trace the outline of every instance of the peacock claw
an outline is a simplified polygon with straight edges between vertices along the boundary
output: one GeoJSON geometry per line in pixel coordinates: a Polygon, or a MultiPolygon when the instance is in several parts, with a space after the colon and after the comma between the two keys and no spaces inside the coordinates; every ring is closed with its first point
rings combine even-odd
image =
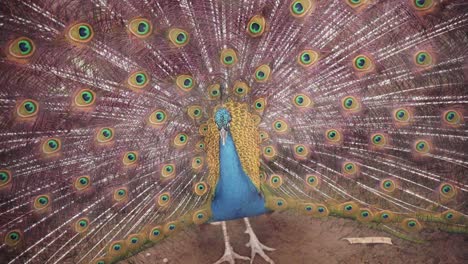
{"type": "Polygon", "coordinates": [[[246,229],[245,233],[249,234],[250,239],[248,243],[246,243],[246,246],[251,248],[251,254],[250,263],[252,264],[254,260],[255,255],[257,254],[261,256],[265,261],[271,264],[274,264],[274,262],[264,251],[264,250],[269,251],[274,251],[275,249],[266,246],[259,241],[252,228],[248,219],[249,218],[244,218],[244,221],[246,225],[246,229]]]}
{"type": "MultiPolygon", "coordinates": [[[[243,256],[240,255],[235,252],[234,251],[229,241],[229,237],[227,233],[227,229],[225,221],[221,222],[223,231],[225,246],[225,251],[223,256],[217,261],[213,264],[220,264],[224,262],[228,262],[230,264],[235,264],[235,260],[237,259],[244,260],[250,260],[250,258],[243,256]]],[[[211,224],[218,225],[217,223],[213,223],[211,224]]]]}

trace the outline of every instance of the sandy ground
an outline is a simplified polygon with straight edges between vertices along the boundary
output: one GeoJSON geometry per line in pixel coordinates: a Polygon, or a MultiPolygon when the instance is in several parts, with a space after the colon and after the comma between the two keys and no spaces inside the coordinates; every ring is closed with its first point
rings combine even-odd
{"type": "MultiPolygon", "coordinates": [[[[329,218],[325,221],[304,216],[276,213],[269,216],[262,216],[251,219],[251,223],[260,241],[266,245],[277,249],[267,254],[278,264],[294,264],[304,263],[317,264],[324,263],[328,264],[341,263],[367,263],[371,264],[418,263],[430,264],[443,263],[468,263],[468,235],[459,235],[425,231],[423,235],[429,242],[422,244],[418,244],[400,239],[382,231],[368,228],[352,220],[344,219],[329,218]],[[367,245],[351,244],[341,239],[345,237],[363,237],[366,236],[382,236],[391,237],[394,245],[367,245]]],[[[224,254],[224,245],[221,226],[204,225],[197,228],[192,228],[182,232],[120,263],[125,264],[155,263],[188,264],[204,263],[212,264],[224,254]]],[[[228,231],[234,250],[241,255],[250,256],[250,249],[244,246],[248,241],[248,235],[244,233],[245,228],[243,220],[228,221],[228,231]]],[[[268,263],[257,255],[253,263],[268,263]]],[[[250,262],[238,260],[235,262],[239,264],[250,262]]]]}

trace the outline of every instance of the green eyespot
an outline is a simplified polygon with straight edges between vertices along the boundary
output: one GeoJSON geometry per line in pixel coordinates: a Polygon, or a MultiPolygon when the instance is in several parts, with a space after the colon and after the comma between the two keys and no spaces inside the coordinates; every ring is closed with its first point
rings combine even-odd
{"type": "Polygon", "coordinates": [[[326,138],[329,143],[337,143],[341,142],[342,138],[342,136],[340,132],[338,130],[334,129],[330,129],[325,132],[326,138]]]}
{"type": "Polygon", "coordinates": [[[271,71],[270,67],[266,64],[264,64],[257,67],[257,69],[255,71],[254,77],[256,81],[261,83],[266,82],[267,82],[270,76],[271,71]]]}
{"type": "Polygon", "coordinates": [[[360,104],[357,99],[353,96],[346,96],[341,100],[342,102],[342,108],[346,111],[355,111],[359,110],[360,106],[360,104]]]}
{"type": "Polygon", "coordinates": [[[37,210],[41,210],[46,208],[49,207],[50,203],[50,199],[48,195],[39,195],[41,196],[37,196],[34,201],[34,208],[37,210]]]}
{"type": "Polygon", "coordinates": [[[5,236],[4,241],[7,246],[12,247],[16,246],[17,245],[21,242],[22,238],[22,233],[18,230],[11,230],[13,231],[9,231],[5,236]]]}
{"type": "Polygon", "coordinates": [[[359,72],[368,72],[372,70],[373,70],[374,65],[370,58],[364,55],[359,55],[353,59],[353,65],[355,69],[359,72]]]}
{"type": "Polygon", "coordinates": [[[135,18],[130,21],[128,27],[130,32],[135,36],[139,38],[145,38],[149,36],[151,34],[152,30],[152,25],[150,21],[146,19],[142,18],[135,18]]]}
{"type": "Polygon", "coordinates": [[[181,29],[175,28],[171,29],[169,31],[168,37],[172,44],[179,48],[184,46],[188,44],[189,42],[190,37],[187,31],[181,29]]]}
{"type": "Polygon", "coordinates": [[[371,141],[373,146],[381,148],[386,146],[387,141],[386,136],[384,134],[380,133],[376,133],[371,136],[371,141]]]}
{"type": "Polygon", "coordinates": [[[413,7],[418,11],[428,11],[433,8],[434,4],[434,1],[432,0],[413,0],[412,3],[413,3],[413,7]]]}
{"type": "Polygon", "coordinates": [[[247,33],[252,37],[258,37],[262,35],[264,33],[266,21],[264,17],[259,15],[256,15],[250,19],[247,26],[247,33]]]}
{"type": "Polygon", "coordinates": [[[280,119],[273,122],[273,129],[278,133],[283,133],[287,131],[288,130],[288,126],[286,122],[280,119]]]}
{"type": "Polygon", "coordinates": [[[455,110],[447,110],[449,111],[445,111],[443,115],[443,119],[446,124],[453,126],[458,126],[462,123],[463,119],[461,113],[455,110]]]}
{"type": "Polygon", "coordinates": [[[61,141],[57,138],[52,138],[45,141],[42,146],[42,149],[45,154],[52,154],[58,152],[61,148],[61,141]]]}
{"type": "Polygon", "coordinates": [[[123,156],[123,164],[126,166],[133,165],[134,163],[135,165],[138,160],[138,153],[134,151],[128,151],[130,152],[125,152],[123,156]]]}
{"type": "Polygon", "coordinates": [[[305,16],[313,11],[316,5],[315,0],[295,0],[291,2],[290,9],[291,14],[293,17],[300,18],[305,16]]]}
{"type": "Polygon", "coordinates": [[[188,141],[188,137],[187,134],[183,133],[179,133],[175,136],[174,141],[173,141],[176,147],[182,147],[186,145],[188,141]]]}
{"type": "Polygon", "coordinates": [[[194,187],[194,191],[196,195],[201,196],[205,194],[207,192],[208,188],[206,183],[204,182],[199,182],[197,183],[196,183],[194,187]]]}
{"type": "Polygon", "coordinates": [[[162,166],[161,172],[161,176],[164,178],[169,178],[175,175],[175,168],[174,164],[166,164],[162,166]]]}
{"type": "Polygon", "coordinates": [[[167,192],[165,192],[161,194],[158,197],[157,202],[159,206],[167,206],[169,204],[170,200],[170,194],[167,192]]]}
{"type": "Polygon", "coordinates": [[[244,82],[240,81],[236,81],[233,86],[232,88],[236,96],[237,95],[239,97],[243,97],[249,93],[250,89],[250,87],[244,82]]]}
{"type": "Polygon", "coordinates": [[[426,140],[419,140],[415,142],[414,148],[416,151],[417,152],[421,154],[425,154],[430,153],[431,149],[431,144],[426,140]]]}
{"type": "Polygon", "coordinates": [[[307,185],[307,186],[312,187],[314,188],[318,186],[320,181],[319,182],[319,177],[316,175],[306,175],[305,181],[307,185]]]}
{"type": "Polygon", "coordinates": [[[150,79],[148,74],[144,71],[140,71],[132,73],[128,79],[128,84],[131,88],[136,89],[142,89],[146,87],[149,83],[150,79]]]}
{"type": "Polygon", "coordinates": [[[228,66],[232,66],[236,64],[238,59],[237,60],[237,55],[235,51],[232,49],[225,49],[221,51],[220,60],[223,65],[228,66]]]}
{"type": "Polygon", "coordinates": [[[352,162],[345,162],[343,165],[343,173],[347,175],[355,175],[358,171],[356,163],[352,162]]]}
{"type": "Polygon", "coordinates": [[[275,188],[279,188],[282,185],[283,181],[282,177],[278,175],[274,174],[272,175],[271,175],[269,183],[271,187],[275,188]]]}
{"type": "Polygon", "coordinates": [[[94,33],[93,29],[90,24],[84,23],[80,23],[76,24],[71,27],[70,28],[68,32],[68,38],[73,41],[77,43],[87,43],[93,39],[94,33]]]}
{"type": "Polygon", "coordinates": [[[11,42],[9,46],[9,55],[17,59],[26,59],[30,57],[34,54],[35,50],[35,46],[33,41],[30,39],[26,37],[19,37],[11,42]]]}
{"type": "Polygon", "coordinates": [[[433,60],[432,56],[429,52],[425,51],[421,51],[416,53],[414,58],[415,64],[419,67],[428,67],[432,65],[433,64],[433,60]]]}
{"type": "Polygon", "coordinates": [[[85,189],[89,187],[91,183],[90,177],[88,176],[80,176],[78,177],[77,177],[74,183],[74,186],[76,190],[80,191],[85,189]]]}
{"type": "Polygon", "coordinates": [[[0,190],[3,187],[7,186],[11,181],[12,180],[11,173],[10,171],[5,169],[1,169],[0,172],[0,190]]]}
{"type": "Polygon", "coordinates": [[[409,122],[411,115],[410,117],[410,113],[407,109],[403,108],[399,108],[395,110],[394,111],[394,120],[399,123],[405,123],[409,122]]]}

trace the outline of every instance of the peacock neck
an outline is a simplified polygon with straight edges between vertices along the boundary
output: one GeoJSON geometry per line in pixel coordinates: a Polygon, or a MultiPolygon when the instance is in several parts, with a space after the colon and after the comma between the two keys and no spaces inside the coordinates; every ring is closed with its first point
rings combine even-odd
{"type": "Polygon", "coordinates": [[[220,138],[220,175],[215,190],[215,195],[211,205],[213,221],[219,221],[235,219],[263,214],[267,212],[265,205],[265,201],[243,169],[233,140],[230,132],[228,131],[224,144],[220,138]]]}

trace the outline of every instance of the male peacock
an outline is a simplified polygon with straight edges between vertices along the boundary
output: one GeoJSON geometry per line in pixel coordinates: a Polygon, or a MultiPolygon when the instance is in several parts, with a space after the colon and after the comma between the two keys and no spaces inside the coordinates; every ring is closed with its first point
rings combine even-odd
{"type": "MultiPolygon", "coordinates": [[[[464,120],[467,102],[468,7],[464,0],[297,0],[291,1],[157,0],[8,0],[0,4],[0,227],[0,263],[112,263],[130,256],[185,228],[209,222],[221,221],[286,210],[317,217],[337,216],[372,224],[408,239],[418,239],[418,231],[428,229],[467,233],[467,132],[464,120]]],[[[259,242],[245,217],[253,252],[273,263],[263,250],[272,250],[259,242]]],[[[236,254],[226,239],[226,253],[219,262],[247,258],[236,254]]]]}

